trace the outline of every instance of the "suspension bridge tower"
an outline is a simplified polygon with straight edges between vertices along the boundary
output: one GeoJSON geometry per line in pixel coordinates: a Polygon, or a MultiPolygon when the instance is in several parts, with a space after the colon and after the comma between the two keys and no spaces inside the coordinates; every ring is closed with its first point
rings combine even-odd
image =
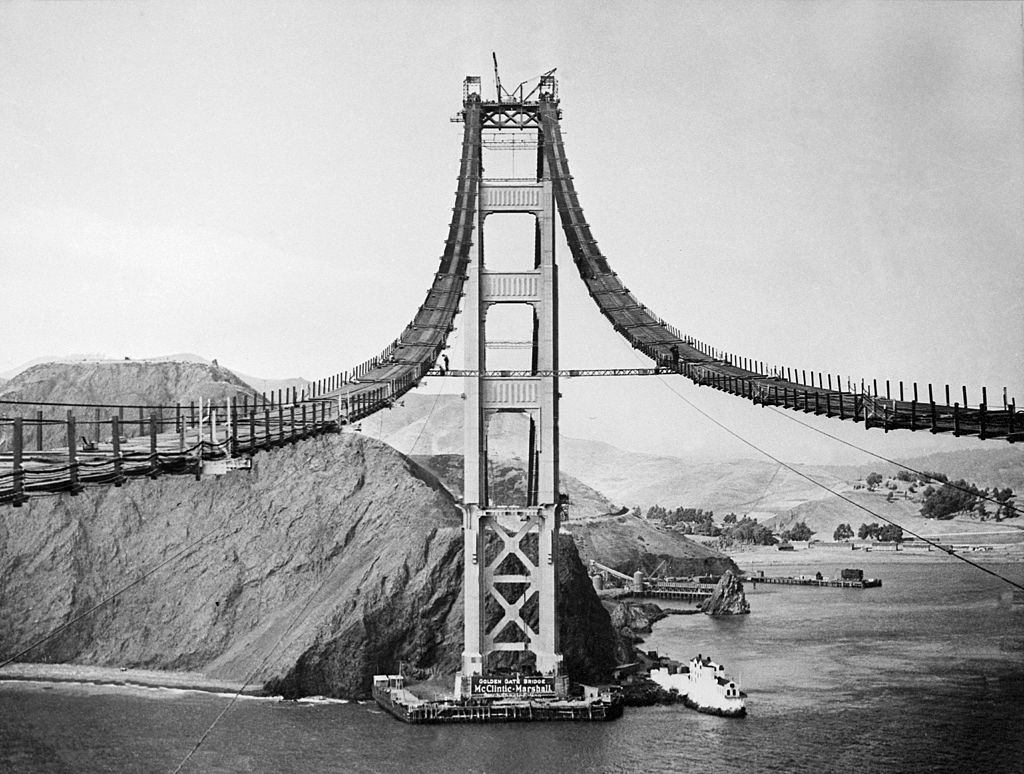
{"type": "Polygon", "coordinates": [[[559,650],[557,591],[559,521],[562,507],[559,488],[557,267],[555,257],[555,204],[550,173],[544,154],[539,107],[542,102],[557,104],[557,83],[552,73],[544,74],[531,92],[525,93],[525,83],[509,93],[497,81],[497,101],[480,101],[480,77],[467,77],[464,86],[464,111],[479,110],[479,140],[484,147],[529,148],[529,177],[479,177],[474,248],[468,268],[464,303],[465,381],[464,495],[465,629],[462,670],[456,681],[456,693],[462,697],[523,693],[565,695],[568,685],[559,650]],[[512,424],[526,434],[526,493],[515,502],[502,502],[489,478],[488,425],[503,413],[519,414],[523,419],[512,424]],[[512,213],[533,216],[533,255],[518,256],[522,264],[513,272],[489,267],[485,224],[512,213]],[[528,314],[520,318],[528,328],[520,341],[496,340],[488,336],[488,315],[504,304],[526,306],[528,314]],[[489,371],[489,359],[499,347],[518,347],[531,352],[528,369],[489,371]]]}

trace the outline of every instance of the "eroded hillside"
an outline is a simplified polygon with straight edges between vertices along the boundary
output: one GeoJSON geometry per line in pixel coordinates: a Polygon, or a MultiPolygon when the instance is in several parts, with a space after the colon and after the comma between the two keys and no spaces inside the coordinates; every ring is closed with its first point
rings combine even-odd
{"type": "MultiPolygon", "coordinates": [[[[21,509],[0,509],[0,656],[13,653],[78,616],[131,581],[140,581],[20,660],[196,670],[217,678],[271,682],[295,692],[347,697],[366,696],[372,673],[396,668],[401,660],[421,669],[455,672],[462,648],[462,539],[459,509],[434,476],[385,445],[354,433],[305,441],[255,458],[253,470],[198,482],[186,477],[133,482],[124,488],[88,490],[80,495],[33,500],[21,509]],[[166,560],[167,566],[140,580],[140,575],[166,560]]],[[[562,542],[562,647],[570,673],[578,679],[604,679],[614,659],[614,634],[569,540],[562,542]]]]}

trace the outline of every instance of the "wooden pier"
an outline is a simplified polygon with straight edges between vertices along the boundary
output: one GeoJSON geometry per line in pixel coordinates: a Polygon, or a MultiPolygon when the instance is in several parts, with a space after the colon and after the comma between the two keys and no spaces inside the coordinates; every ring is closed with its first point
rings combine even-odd
{"type": "Polygon", "coordinates": [[[866,578],[859,580],[848,580],[828,578],[809,578],[785,576],[746,576],[741,580],[755,585],[759,583],[840,588],[855,588],[859,589],[881,587],[883,581],[873,578],[866,578]]]}
{"type": "Polygon", "coordinates": [[[633,592],[630,596],[645,598],[643,597],[693,601],[702,601],[711,597],[717,584],[691,583],[681,583],[663,582],[645,586],[643,592],[633,592]]]}

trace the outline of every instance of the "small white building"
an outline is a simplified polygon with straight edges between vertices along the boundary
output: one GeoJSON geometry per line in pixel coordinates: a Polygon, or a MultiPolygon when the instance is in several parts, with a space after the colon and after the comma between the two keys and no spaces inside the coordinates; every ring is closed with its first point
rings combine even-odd
{"type": "Polygon", "coordinates": [[[666,668],[651,670],[650,676],[653,681],[667,690],[676,689],[687,705],[704,712],[732,716],[739,716],[745,714],[745,704],[738,685],[726,676],[724,666],[698,654],[676,673],[672,673],[666,668]]]}

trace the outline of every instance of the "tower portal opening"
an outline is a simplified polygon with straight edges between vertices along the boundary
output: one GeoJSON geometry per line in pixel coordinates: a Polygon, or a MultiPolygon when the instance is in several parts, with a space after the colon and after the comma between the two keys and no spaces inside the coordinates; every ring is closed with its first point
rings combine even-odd
{"type": "Polygon", "coordinates": [[[537,262],[537,221],[534,215],[527,213],[503,212],[488,215],[484,220],[482,240],[486,243],[486,263],[484,267],[486,271],[509,272],[517,272],[533,270],[537,262]]]}

